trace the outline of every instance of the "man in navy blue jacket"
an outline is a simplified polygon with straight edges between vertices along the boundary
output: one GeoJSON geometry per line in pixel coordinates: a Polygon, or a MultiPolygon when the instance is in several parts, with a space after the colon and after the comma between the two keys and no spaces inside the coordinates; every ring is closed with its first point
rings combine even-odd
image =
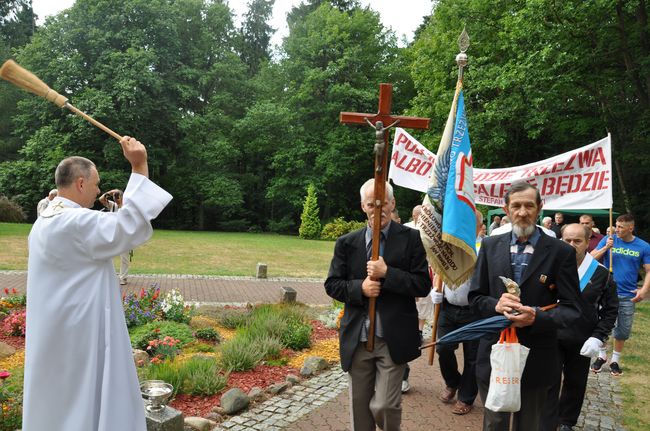
{"type": "MultiPolygon", "coordinates": [[[[505,212],[511,219],[513,231],[483,239],[468,297],[472,309],[481,317],[489,317],[502,314],[514,323],[520,343],[530,349],[521,382],[521,410],[513,415],[513,429],[517,431],[537,430],[541,422],[542,414],[549,387],[559,373],[557,362],[557,328],[570,326],[582,313],[575,259],[575,251],[571,246],[545,234],[534,223],[543,205],[538,189],[525,182],[514,182],[505,197],[505,212]],[[507,292],[500,276],[508,277],[519,284],[520,298],[507,292]],[[548,311],[541,311],[540,307],[558,303],[556,307],[548,311]]],[[[481,397],[485,402],[488,391],[491,370],[490,355],[492,345],[498,341],[499,334],[480,339],[477,360],[477,380],[481,397]]],[[[483,430],[510,430],[510,414],[484,409],[483,430]]]]}

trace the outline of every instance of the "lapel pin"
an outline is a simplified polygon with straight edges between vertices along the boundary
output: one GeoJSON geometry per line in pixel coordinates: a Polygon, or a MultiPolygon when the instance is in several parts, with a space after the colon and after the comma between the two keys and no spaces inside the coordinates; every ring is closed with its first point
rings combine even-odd
{"type": "Polygon", "coordinates": [[[547,280],[547,276],[543,274],[539,277],[540,283],[545,284],[547,280]]]}

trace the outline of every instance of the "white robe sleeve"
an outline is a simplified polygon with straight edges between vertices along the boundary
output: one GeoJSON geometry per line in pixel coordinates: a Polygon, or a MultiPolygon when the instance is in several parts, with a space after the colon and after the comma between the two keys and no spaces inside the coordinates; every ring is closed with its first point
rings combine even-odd
{"type": "Polygon", "coordinates": [[[170,194],[144,176],[132,172],[125,191],[123,205],[118,212],[102,212],[99,217],[93,216],[86,217],[82,216],[76,218],[77,238],[81,243],[81,247],[87,251],[88,256],[95,260],[104,260],[121,254],[135,248],[145,242],[151,237],[153,231],[151,220],[157,217],[172,198],[170,194]]]}

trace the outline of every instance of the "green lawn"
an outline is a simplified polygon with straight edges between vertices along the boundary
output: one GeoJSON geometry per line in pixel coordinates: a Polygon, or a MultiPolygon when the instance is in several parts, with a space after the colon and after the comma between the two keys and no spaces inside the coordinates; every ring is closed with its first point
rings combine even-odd
{"type": "Polygon", "coordinates": [[[647,300],[637,305],[633,329],[630,339],[626,342],[622,357],[621,364],[624,372],[620,379],[623,390],[623,415],[625,428],[629,431],[645,431],[650,429],[650,385],[648,385],[648,374],[650,359],[650,304],[647,300]]]}
{"type": "MultiPolygon", "coordinates": [[[[326,278],[335,242],[303,240],[297,237],[271,234],[176,231],[156,230],[151,240],[135,250],[130,272],[135,273],[152,273],[254,276],[257,262],[262,262],[268,264],[268,277],[309,277],[326,278]]],[[[0,270],[25,270],[27,265],[27,238],[31,225],[0,223],[0,270]]]]}

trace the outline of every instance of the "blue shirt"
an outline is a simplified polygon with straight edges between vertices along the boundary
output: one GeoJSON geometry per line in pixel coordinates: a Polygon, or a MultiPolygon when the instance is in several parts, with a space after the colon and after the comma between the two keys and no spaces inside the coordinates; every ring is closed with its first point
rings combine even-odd
{"type": "Polygon", "coordinates": [[[537,227],[531,235],[525,242],[520,242],[514,231],[511,234],[510,248],[512,269],[513,273],[513,281],[519,284],[527,266],[531,259],[536,245],[540,237],[540,233],[537,227]]]}
{"type": "MultiPolygon", "coordinates": [[[[614,244],[612,248],[613,264],[613,275],[617,285],[618,296],[631,298],[635,296],[633,290],[637,289],[638,272],[641,266],[646,264],[650,264],[650,244],[636,236],[632,241],[627,242],[614,235],[614,244]]],[[[603,263],[605,267],[609,268],[609,251],[607,251],[603,258],[603,263]]],[[[605,236],[601,240],[596,248],[600,249],[604,247],[609,237],[605,236]]]]}

